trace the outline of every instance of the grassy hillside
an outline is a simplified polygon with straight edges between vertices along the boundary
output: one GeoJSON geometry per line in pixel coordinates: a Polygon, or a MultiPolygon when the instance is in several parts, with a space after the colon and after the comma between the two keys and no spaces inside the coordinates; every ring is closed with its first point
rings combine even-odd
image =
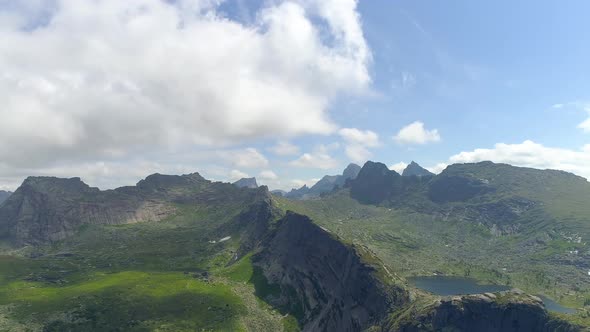
{"type": "MultiPolygon", "coordinates": [[[[575,223],[560,215],[560,202],[555,202],[549,207],[536,208],[517,221],[523,225],[518,233],[500,236],[493,235],[489,227],[473,221],[457,218],[452,214],[446,215],[435,212],[431,213],[422,205],[419,213],[414,208],[364,205],[351,198],[348,190],[342,190],[318,200],[296,201],[276,197],[277,205],[286,210],[292,210],[308,215],[318,223],[348,241],[366,245],[378,255],[394,273],[404,277],[420,275],[442,274],[473,277],[481,281],[509,285],[520,288],[533,294],[543,294],[565,305],[583,309],[590,301],[590,284],[585,266],[589,249],[584,241],[577,243],[576,236],[585,237],[590,235],[586,230],[585,207],[578,206],[575,211],[575,223]],[[574,250],[578,250],[578,254],[569,254],[574,250]]],[[[555,197],[557,190],[549,184],[545,193],[535,192],[535,199],[543,200],[555,197]]],[[[583,311],[580,315],[567,319],[583,321],[588,325],[587,312],[583,311]]],[[[485,199],[495,200],[508,191],[499,190],[485,199]]],[[[509,179],[495,180],[488,175],[495,183],[506,183],[507,187],[515,184],[509,179]]],[[[575,181],[584,195],[587,188],[575,181]]],[[[518,194],[526,194],[532,187],[518,194]]]]}
{"type": "Polygon", "coordinates": [[[113,331],[242,331],[265,330],[269,331],[298,330],[297,324],[288,316],[284,317],[254,295],[265,281],[253,277],[253,269],[248,257],[232,267],[226,266],[232,260],[239,245],[238,233],[220,233],[219,227],[229,224],[245,208],[241,202],[228,200],[222,204],[176,204],[177,214],[162,221],[113,226],[84,226],[78,235],[54,244],[35,248],[29,247],[15,251],[6,249],[0,259],[0,331],[73,331],[90,330],[113,331]],[[219,241],[228,236],[232,237],[225,241],[219,241]]]}

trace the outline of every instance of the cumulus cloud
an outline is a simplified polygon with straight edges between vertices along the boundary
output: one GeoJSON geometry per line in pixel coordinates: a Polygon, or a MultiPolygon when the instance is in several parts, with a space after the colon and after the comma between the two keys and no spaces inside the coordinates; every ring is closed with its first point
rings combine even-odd
{"type": "Polygon", "coordinates": [[[425,144],[435,142],[439,142],[441,139],[437,129],[427,130],[424,126],[424,122],[416,121],[402,128],[393,138],[397,142],[401,144],[425,144]]]}
{"type": "Polygon", "coordinates": [[[278,178],[279,178],[277,174],[271,170],[264,170],[259,173],[258,177],[263,180],[278,180],[278,178]]]}
{"type": "Polygon", "coordinates": [[[363,131],[355,128],[343,128],[339,130],[339,135],[348,143],[362,145],[368,147],[375,147],[379,145],[379,140],[378,136],[375,132],[368,130],[363,131]]]}
{"type": "Polygon", "coordinates": [[[368,130],[363,131],[356,128],[341,128],[338,133],[346,143],[345,150],[346,155],[355,163],[363,163],[369,159],[372,154],[368,148],[376,147],[380,145],[379,138],[375,132],[368,130]]]}
{"type": "Polygon", "coordinates": [[[266,167],[269,163],[266,157],[262,154],[255,148],[247,148],[242,150],[236,150],[222,151],[218,152],[219,156],[226,161],[230,161],[233,166],[240,168],[259,168],[266,167]]]}
{"type": "Polygon", "coordinates": [[[408,165],[407,163],[403,162],[399,162],[395,164],[394,164],[389,167],[390,170],[393,170],[401,174],[403,171],[408,165]]]}
{"type": "Polygon", "coordinates": [[[279,141],[278,143],[268,149],[268,150],[277,155],[281,156],[285,156],[296,155],[298,154],[300,150],[298,146],[292,144],[286,141],[279,141]]]}
{"type": "Polygon", "coordinates": [[[517,144],[511,144],[499,143],[490,149],[476,149],[472,151],[467,151],[451,156],[449,160],[450,163],[469,163],[489,160],[494,162],[511,164],[516,166],[529,167],[541,169],[555,169],[568,171],[590,179],[590,145],[586,145],[578,150],[574,150],[552,147],[548,147],[530,140],[517,144]]]}
{"type": "Polygon", "coordinates": [[[130,158],[146,151],[174,150],[179,147],[229,144],[265,137],[333,133],[337,128],[326,113],[328,104],[338,93],[365,93],[370,83],[368,68],[372,55],[365,41],[355,0],[309,0],[268,2],[257,14],[252,24],[241,23],[224,17],[219,8],[221,1],[205,0],[128,0],[79,1],[71,0],[39,0],[2,8],[0,24],[0,98],[3,102],[0,113],[0,156],[9,167],[51,167],[56,160],[79,163],[130,158]]]}
{"type": "Polygon", "coordinates": [[[242,178],[247,178],[249,177],[248,174],[239,170],[238,170],[235,169],[230,171],[230,175],[229,176],[231,180],[238,180],[242,178]]]}
{"type": "Polygon", "coordinates": [[[328,152],[338,147],[338,144],[332,144],[330,145],[318,145],[312,153],[305,153],[295,160],[291,161],[290,165],[297,167],[306,168],[313,168],[326,170],[327,169],[334,169],[338,167],[339,162],[332,157],[328,152]]]}

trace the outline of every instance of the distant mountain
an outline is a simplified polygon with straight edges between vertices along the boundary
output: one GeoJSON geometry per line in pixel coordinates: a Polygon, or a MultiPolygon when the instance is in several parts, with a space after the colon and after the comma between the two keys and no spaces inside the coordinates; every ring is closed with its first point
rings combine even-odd
{"type": "Polygon", "coordinates": [[[435,174],[431,172],[422,167],[418,164],[416,162],[412,161],[402,172],[402,176],[432,176],[435,174]]]}
{"type": "Polygon", "coordinates": [[[239,180],[233,183],[233,185],[234,185],[241,188],[249,188],[253,189],[254,188],[258,188],[258,185],[255,177],[251,177],[253,178],[242,178],[239,180]]]}
{"type": "Polygon", "coordinates": [[[321,194],[331,192],[337,187],[343,187],[347,180],[351,180],[356,178],[361,169],[362,168],[358,165],[351,163],[345,169],[341,175],[326,175],[310,188],[306,186],[306,185],[298,189],[294,189],[290,192],[284,195],[286,197],[296,199],[304,199],[308,198],[319,197],[321,194]]]}
{"type": "Polygon", "coordinates": [[[17,245],[43,243],[61,240],[73,234],[83,225],[89,224],[98,225],[110,225],[136,223],[142,221],[159,221],[174,214],[177,204],[206,201],[211,205],[215,205],[216,200],[228,200],[249,195],[246,191],[228,191],[227,187],[236,188],[230,184],[206,180],[197,173],[179,176],[171,175],[153,174],[138,182],[137,186],[130,186],[104,191],[88,186],[80,178],[30,177],[0,206],[0,239],[7,240],[17,245]]]}
{"type": "Polygon", "coordinates": [[[271,193],[275,195],[282,196],[286,195],[287,193],[287,191],[278,189],[274,190],[272,190],[271,193]]]}
{"type": "Polygon", "coordinates": [[[12,192],[0,190],[0,204],[2,204],[12,193],[12,192]]]}

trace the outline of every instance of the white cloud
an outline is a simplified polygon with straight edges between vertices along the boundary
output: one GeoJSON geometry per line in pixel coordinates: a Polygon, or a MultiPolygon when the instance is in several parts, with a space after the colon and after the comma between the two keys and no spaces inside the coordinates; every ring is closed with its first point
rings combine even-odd
{"type": "Polygon", "coordinates": [[[395,164],[394,164],[389,167],[390,170],[393,170],[401,174],[403,171],[408,165],[407,163],[403,162],[399,162],[395,164]]]}
{"type": "Polygon", "coordinates": [[[345,152],[347,156],[350,160],[351,161],[358,164],[364,164],[372,155],[371,151],[368,150],[368,149],[361,145],[354,144],[350,144],[345,147],[345,152]]]}
{"type": "Polygon", "coordinates": [[[401,144],[423,144],[440,141],[441,139],[437,129],[430,130],[424,129],[424,122],[416,121],[402,128],[394,138],[394,140],[401,144]]]}
{"type": "Polygon", "coordinates": [[[375,132],[368,130],[363,131],[355,128],[343,128],[339,130],[339,134],[344,140],[346,144],[345,149],[345,153],[350,159],[352,161],[356,163],[363,163],[369,159],[372,154],[368,148],[380,146],[379,137],[375,132]]]}
{"type": "Polygon", "coordinates": [[[355,128],[343,128],[339,130],[339,134],[347,143],[361,145],[367,147],[375,147],[379,145],[379,137],[375,132],[368,130],[363,131],[355,128]]]}
{"type": "Polygon", "coordinates": [[[278,175],[271,170],[264,170],[259,173],[259,178],[263,180],[276,180],[279,178],[278,175]]]}
{"type": "Polygon", "coordinates": [[[248,174],[239,170],[238,170],[235,169],[230,171],[230,179],[233,180],[238,180],[242,178],[247,178],[249,177],[248,174]]]}
{"type": "Polygon", "coordinates": [[[230,161],[234,167],[243,168],[259,168],[266,167],[269,163],[265,156],[260,153],[257,149],[253,148],[247,148],[242,150],[238,150],[222,151],[218,152],[221,158],[230,161]]]}
{"type": "Polygon", "coordinates": [[[300,150],[298,146],[292,144],[286,141],[279,141],[277,144],[269,148],[268,150],[279,156],[285,156],[296,155],[298,154],[300,150]]]}
{"type": "Polygon", "coordinates": [[[13,168],[31,167],[40,169],[53,166],[56,160],[79,165],[106,160],[124,160],[139,157],[146,151],[174,151],[180,147],[228,144],[265,137],[332,133],[337,127],[327,116],[327,106],[339,93],[364,93],[371,85],[368,70],[372,55],[363,35],[355,0],[310,0],[269,2],[255,15],[257,19],[250,26],[227,18],[217,11],[221,0],[128,0],[79,1],[69,0],[40,0],[2,9],[0,28],[0,101],[0,154],[4,163],[13,168]]]}
{"type": "Polygon", "coordinates": [[[438,174],[442,172],[448,165],[447,163],[439,163],[433,166],[427,167],[426,168],[427,170],[435,174],[438,174]]]}
{"type": "Polygon", "coordinates": [[[290,162],[290,165],[297,167],[323,169],[323,170],[336,168],[340,163],[332,157],[328,152],[338,147],[338,144],[331,144],[329,145],[318,145],[312,153],[305,153],[297,159],[290,162]]]}
{"type": "Polygon", "coordinates": [[[548,147],[530,140],[527,140],[519,144],[510,144],[498,143],[491,149],[476,149],[472,151],[462,152],[449,158],[449,163],[470,163],[488,160],[500,163],[506,163],[517,166],[529,167],[541,169],[555,169],[568,171],[590,179],[590,145],[586,145],[579,150],[573,150],[560,148],[548,147]]]}

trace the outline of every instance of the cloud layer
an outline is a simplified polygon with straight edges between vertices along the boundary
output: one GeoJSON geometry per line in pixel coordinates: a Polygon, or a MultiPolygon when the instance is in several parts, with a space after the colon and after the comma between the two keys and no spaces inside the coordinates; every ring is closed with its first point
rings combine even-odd
{"type": "Polygon", "coordinates": [[[476,149],[472,151],[462,152],[458,154],[451,156],[449,160],[450,163],[469,163],[489,160],[498,163],[506,163],[517,166],[529,167],[541,169],[555,169],[568,171],[590,179],[590,145],[586,145],[579,150],[572,150],[560,148],[548,147],[530,140],[517,144],[510,144],[498,143],[491,149],[476,149]]]}
{"type": "MultiPolygon", "coordinates": [[[[174,151],[192,146],[216,146],[269,137],[333,133],[337,128],[327,113],[328,104],[338,93],[364,93],[370,84],[368,69],[372,55],[364,39],[355,0],[311,0],[270,2],[257,13],[253,23],[247,25],[224,17],[218,10],[222,1],[200,0],[127,0],[80,1],[74,0],[41,0],[3,8],[0,17],[0,98],[3,102],[0,112],[0,169],[46,169],[60,164],[85,163],[129,159],[149,151],[174,151]]],[[[239,154],[234,167],[248,167],[239,154]]]]}

